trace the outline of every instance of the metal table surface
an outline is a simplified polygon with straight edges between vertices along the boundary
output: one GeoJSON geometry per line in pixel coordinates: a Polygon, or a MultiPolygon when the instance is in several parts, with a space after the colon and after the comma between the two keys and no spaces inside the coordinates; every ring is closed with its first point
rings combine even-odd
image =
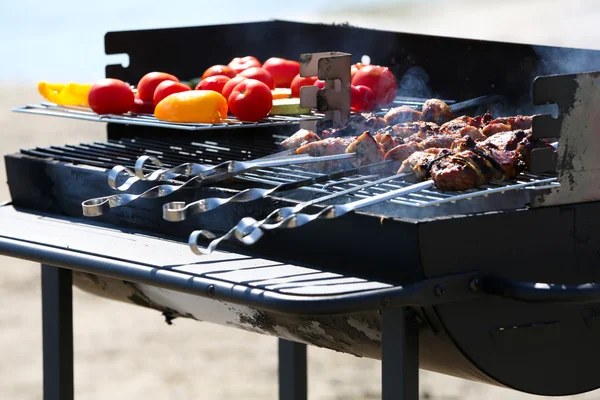
{"type": "MultiPolygon", "coordinates": [[[[71,269],[139,284],[149,285],[270,311],[297,314],[332,314],[381,309],[383,298],[387,306],[382,311],[382,399],[418,399],[418,329],[407,315],[406,305],[422,302],[424,285],[401,287],[351,276],[220,251],[204,256],[194,255],[186,244],[83,220],[17,209],[7,203],[0,205],[0,254],[42,263],[43,338],[44,358],[44,399],[73,399],[72,282],[71,269]],[[384,337],[394,339],[383,342],[384,337]]],[[[279,381],[280,399],[306,399],[306,345],[279,339],[279,381]]]]}

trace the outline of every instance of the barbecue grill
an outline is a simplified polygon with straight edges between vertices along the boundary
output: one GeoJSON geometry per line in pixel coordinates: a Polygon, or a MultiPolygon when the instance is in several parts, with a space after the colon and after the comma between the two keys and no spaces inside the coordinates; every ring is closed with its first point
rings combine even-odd
{"type": "MultiPolygon", "coordinates": [[[[212,321],[283,338],[280,357],[294,368],[281,368],[282,397],[304,398],[302,343],[383,360],[383,398],[418,398],[418,367],[543,396],[587,392],[600,386],[593,364],[600,351],[598,332],[600,289],[595,285],[600,237],[596,227],[600,211],[598,144],[600,89],[600,52],[367,30],[355,27],[271,21],[258,23],[107,33],[105,40],[106,54],[128,53],[130,66],[108,65],[106,75],[134,83],[149,70],[164,70],[190,79],[209,66],[242,54],[254,54],[261,60],[273,55],[297,59],[299,55],[333,50],[350,54],[354,62],[367,54],[373,64],[388,65],[401,82],[396,102],[417,108],[432,95],[473,114],[491,109],[496,114],[534,113],[533,137],[557,139],[557,152],[534,150],[531,170],[514,180],[457,193],[443,192],[430,187],[416,190],[402,176],[380,182],[385,166],[334,174],[303,164],[255,167],[208,185],[184,185],[190,174],[159,176],[160,170],[190,163],[204,169],[231,160],[252,163],[284,157],[277,143],[297,130],[303,122],[324,123],[323,114],[272,118],[248,125],[234,121],[213,125],[164,123],[149,117],[97,116],[85,110],[42,104],[14,108],[20,112],[107,122],[107,141],[26,149],[4,156],[12,203],[1,208],[0,252],[77,271],[72,282],[84,290],[160,310],[168,317],[212,318],[202,307],[217,309],[222,316],[212,321]],[[193,233],[201,230],[223,235],[247,216],[259,221],[276,209],[313,201],[301,212],[313,215],[328,206],[352,204],[394,191],[402,194],[331,219],[319,219],[292,229],[260,230],[260,239],[250,246],[232,236],[211,253],[197,256],[182,241],[201,254],[211,241],[193,233]],[[124,191],[107,186],[107,176],[116,165],[134,171],[141,156],[161,164],[145,163],[135,183],[124,191]],[[185,50],[193,37],[220,37],[219,45],[211,41],[200,57],[185,50]],[[112,204],[94,207],[93,216],[85,216],[82,204],[106,196],[117,196],[112,204]],[[202,199],[220,199],[213,210],[181,209],[202,199]],[[284,185],[269,195],[263,192],[284,185]]],[[[67,323],[58,329],[45,320],[45,328],[54,333],[69,328],[68,305],[57,292],[71,286],[63,271],[44,266],[46,315],[67,323]]],[[[48,357],[48,365],[67,373],[58,379],[68,387],[69,366],[48,357]]]]}

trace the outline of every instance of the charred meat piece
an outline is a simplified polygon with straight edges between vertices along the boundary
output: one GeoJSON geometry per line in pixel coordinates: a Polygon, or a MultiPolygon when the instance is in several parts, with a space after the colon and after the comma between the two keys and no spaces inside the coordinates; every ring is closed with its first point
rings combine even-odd
{"type": "Polygon", "coordinates": [[[472,118],[467,116],[461,116],[445,123],[441,125],[439,131],[443,133],[449,134],[453,134],[458,133],[462,129],[466,127],[470,126],[470,122],[472,121],[472,118]]]}
{"type": "Polygon", "coordinates": [[[412,153],[430,148],[450,148],[457,138],[452,136],[439,134],[440,135],[433,135],[421,141],[408,141],[389,150],[385,155],[385,160],[405,161],[412,153]]]}
{"type": "Polygon", "coordinates": [[[505,117],[497,118],[489,122],[487,125],[495,124],[498,123],[508,125],[513,129],[510,130],[524,130],[531,129],[533,116],[526,116],[516,115],[518,116],[505,117]]]}
{"type": "Polygon", "coordinates": [[[488,183],[490,180],[495,179],[502,174],[489,158],[473,150],[466,150],[461,152],[450,155],[438,159],[432,163],[430,170],[430,175],[435,184],[438,189],[448,191],[460,191],[470,189],[488,183]]]}
{"type": "Polygon", "coordinates": [[[464,136],[454,141],[450,148],[455,151],[458,152],[475,148],[476,144],[475,140],[472,137],[468,136],[464,136]]]}
{"type": "Polygon", "coordinates": [[[509,124],[499,123],[491,123],[487,125],[482,129],[483,136],[484,134],[487,138],[495,134],[500,132],[504,132],[513,130],[511,126],[509,124]]]}
{"type": "Polygon", "coordinates": [[[420,122],[416,122],[397,124],[392,126],[393,132],[398,136],[403,139],[412,138],[411,141],[418,141],[439,133],[439,126],[436,124],[428,122],[418,121],[420,122]]]}
{"type": "Polygon", "coordinates": [[[450,148],[456,139],[457,138],[447,135],[436,135],[427,138],[418,143],[422,149],[433,148],[450,148]]]}
{"type": "Polygon", "coordinates": [[[422,121],[433,122],[439,125],[446,123],[454,118],[452,111],[448,105],[444,102],[438,99],[428,99],[424,104],[422,108],[422,112],[420,118],[422,121]]]}
{"type": "Polygon", "coordinates": [[[467,123],[471,126],[481,129],[491,121],[493,120],[493,118],[492,114],[488,111],[483,115],[478,116],[471,118],[471,120],[467,123]]]}
{"type": "Polygon", "coordinates": [[[320,140],[303,145],[296,150],[296,154],[308,154],[312,156],[322,156],[338,154],[342,154],[355,138],[356,137],[335,137],[320,140]]]}
{"type": "Polygon", "coordinates": [[[487,137],[482,131],[482,130],[474,126],[469,125],[459,130],[458,133],[461,137],[467,136],[472,138],[473,140],[477,141],[481,141],[486,139],[487,137]]]}
{"type": "Polygon", "coordinates": [[[400,161],[402,162],[408,158],[412,154],[417,151],[424,150],[417,142],[408,142],[397,146],[387,152],[384,157],[385,160],[389,160],[400,161]]]}
{"type": "Polygon", "coordinates": [[[389,133],[380,132],[373,135],[376,142],[380,144],[386,152],[399,145],[405,142],[403,140],[393,136],[389,133]]]}
{"type": "Polygon", "coordinates": [[[383,119],[386,124],[391,125],[400,123],[418,121],[421,119],[422,113],[407,106],[401,106],[392,108],[384,115],[383,119]]]}
{"type": "Polygon", "coordinates": [[[429,171],[431,164],[441,156],[444,156],[452,153],[452,151],[448,149],[436,148],[430,148],[425,150],[416,152],[410,155],[401,165],[397,172],[398,174],[414,172],[416,179],[423,180],[428,177],[429,171]]]}
{"type": "Polygon", "coordinates": [[[353,117],[342,127],[334,127],[321,131],[321,138],[352,136],[357,136],[361,134],[365,131],[375,132],[377,130],[383,128],[387,125],[383,118],[379,117],[372,113],[362,113],[353,117]]]}
{"type": "Polygon", "coordinates": [[[281,146],[285,149],[296,149],[301,146],[308,143],[318,141],[322,139],[319,136],[313,132],[305,129],[301,129],[288,138],[281,142],[281,146]]]}
{"type": "Polygon", "coordinates": [[[385,153],[383,147],[378,143],[375,140],[368,132],[364,132],[364,133],[351,142],[345,150],[346,153],[356,153],[357,158],[352,161],[355,166],[367,165],[383,161],[385,153]]]}

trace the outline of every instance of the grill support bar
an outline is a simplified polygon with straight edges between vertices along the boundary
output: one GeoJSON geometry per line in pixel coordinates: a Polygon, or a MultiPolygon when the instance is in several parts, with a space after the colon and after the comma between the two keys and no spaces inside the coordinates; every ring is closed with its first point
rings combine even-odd
{"type": "Polygon", "coordinates": [[[382,310],[382,359],[382,400],[419,400],[419,369],[418,324],[406,307],[387,307],[382,310]]]}
{"type": "Polygon", "coordinates": [[[305,344],[279,339],[278,344],[278,358],[279,400],[307,400],[308,396],[307,389],[307,347],[305,344]]]}
{"type": "Polygon", "coordinates": [[[41,264],[42,296],[43,344],[43,400],[74,400],[73,350],[73,326],[72,303],[72,270],[41,264]]]}

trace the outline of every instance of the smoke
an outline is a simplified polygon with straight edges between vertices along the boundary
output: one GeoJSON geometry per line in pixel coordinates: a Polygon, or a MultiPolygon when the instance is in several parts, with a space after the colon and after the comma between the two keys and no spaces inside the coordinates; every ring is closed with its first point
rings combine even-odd
{"type": "Polygon", "coordinates": [[[545,75],[566,74],[586,72],[600,71],[600,52],[596,51],[570,48],[563,48],[543,46],[533,46],[533,50],[539,59],[538,64],[538,75],[545,75]]]}
{"type": "Polygon", "coordinates": [[[431,88],[428,84],[429,80],[429,75],[425,69],[419,66],[413,66],[407,70],[398,83],[398,95],[405,97],[428,98],[434,97],[434,94],[431,88]]]}

